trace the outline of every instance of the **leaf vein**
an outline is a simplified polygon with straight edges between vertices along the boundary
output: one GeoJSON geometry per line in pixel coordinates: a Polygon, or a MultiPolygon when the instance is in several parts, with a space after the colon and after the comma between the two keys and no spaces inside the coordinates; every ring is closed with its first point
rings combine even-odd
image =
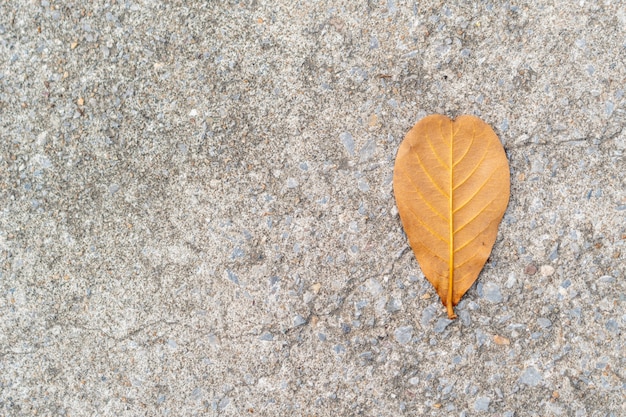
{"type": "Polygon", "coordinates": [[[434,213],[438,216],[444,221],[448,221],[449,220],[445,217],[434,207],[431,204],[423,195],[412,179],[408,174],[404,168],[402,168],[402,172],[405,177],[410,181],[415,191],[431,210],[434,213]]]}
{"type": "Polygon", "coordinates": [[[409,210],[422,226],[425,229],[433,236],[447,244],[449,244],[449,242],[438,234],[435,230],[432,229],[422,221],[421,217],[416,214],[409,205],[407,207],[409,210]]]}
{"type": "Polygon", "coordinates": [[[475,240],[482,235],[484,231],[488,229],[494,222],[498,220],[498,218],[494,218],[491,222],[488,223],[486,227],[485,227],[478,233],[461,246],[455,249],[455,253],[461,250],[466,247],[475,240]]]}
{"type": "Polygon", "coordinates": [[[482,164],[486,156],[489,152],[491,141],[488,146],[485,149],[485,151],[481,157],[480,161],[478,161],[470,173],[458,184],[453,188],[453,191],[457,189],[467,182],[474,174],[482,164]]]}
{"type": "Polygon", "coordinates": [[[417,158],[419,165],[422,169],[423,171],[428,177],[431,182],[435,187],[447,200],[449,197],[439,186],[438,184],[432,177],[426,168],[426,167],[422,162],[417,152],[413,152],[417,158]]]}
{"type": "Polygon", "coordinates": [[[433,252],[430,248],[420,241],[419,241],[415,243],[417,243],[421,245],[423,247],[430,253],[435,257],[441,260],[442,262],[447,263],[447,261],[438,254],[435,252],[433,252]]]}
{"type": "MultiPolygon", "coordinates": [[[[467,148],[464,154],[460,157],[458,161],[453,164],[453,168],[455,167],[462,162],[469,152],[472,147],[473,146],[476,135],[475,136],[475,132],[473,129],[471,142],[470,144],[467,148]]],[[[458,187],[454,187],[455,189],[458,187]]]]}
{"type": "Polygon", "coordinates": [[[476,257],[476,256],[480,251],[480,249],[478,249],[473,255],[461,263],[462,264],[455,265],[455,269],[459,269],[459,268],[467,263],[476,257]]]}
{"type": "Polygon", "coordinates": [[[462,209],[474,199],[491,179],[495,172],[497,172],[501,167],[502,166],[498,166],[491,172],[487,178],[473,194],[473,195],[469,197],[466,201],[454,210],[453,213],[455,213],[461,210],[462,209]]]}
{"type": "Polygon", "coordinates": [[[485,209],[495,201],[499,197],[497,196],[496,196],[487,203],[487,204],[483,206],[481,210],[477,211],[476,215],[475,215],[462,226],[455,230],[455,234],[462,230],[464,228],[471,223],[481,215],[481,214],[486,213],[485,209]]]}
{"type": "MultiPolygon", "coordinates": [[[[449,170],[450,168],[439,156],[431,142],[429,137],[430,136],[426,135],[426,139],[432,152],[439,163],[445,170],[449,170]]],[[[441,127],[441,123],[439,123],[439,125],[440,135],[443,140],[443,133],[441,127]]]]}

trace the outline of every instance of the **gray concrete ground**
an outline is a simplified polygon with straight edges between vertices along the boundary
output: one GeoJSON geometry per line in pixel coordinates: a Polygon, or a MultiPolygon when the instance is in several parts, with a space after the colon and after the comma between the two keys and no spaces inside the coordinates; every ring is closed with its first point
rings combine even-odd
{"type": "Polygon", "coordinates": [[[0,416],[127,416],[154,415],[383,416],[626,416],[626,265],[626,128],[626,4],[618,1],[467,2],[415,1],[121,1],[78,2],[11,0],[0,4],[0,416]],[[512,197],[492,255],[478,281],[458,306],[459,319],[452,322],[421,273],[403,233],[392,193],[393,162],[400,140],[417,120],[429,113],[477,115],[493,126],[507,150],[512,174],[512,197]]]}

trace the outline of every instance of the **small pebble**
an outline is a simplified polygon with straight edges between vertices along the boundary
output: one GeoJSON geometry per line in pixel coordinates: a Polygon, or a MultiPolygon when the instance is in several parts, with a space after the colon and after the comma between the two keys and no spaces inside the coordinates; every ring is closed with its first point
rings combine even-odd
{"type": "Polygon", "coordinates": [[[294,323],[294,327],[297,327],[305,324],[306,322],[306,320],[300,315],[296,315],[293,322],[294,323]]]}
{"type": "Polygon", "coordinates": [[[535,368],[531,366],[526,369],[522,374],[520,378],[520,383],[533,387],[538,385],[542,380],[542,376],[535,368]]]}
{"type": "Polygon", "coordinates": [[[552,325],[552,321],[546,318],[538,318],[537,321],[538,325],[545,329],[550,328],[552,325]]]}
{"type": "Polygon", "coordinates": [[[411,340],[413,333],[413,326],[408,325],[410,326],[402,326],[397,328],[394,332],[394,336],[398,343],[402,344],[406,344],[407,343],[411,340]]]}
{"type": "Polygon", "coordinates": [[[516,278],[515,273],[511,272],[508,277],[507,281],[505,284],[506,287],[510,289],[511,288],[513,288],[516,284],[516,278]]]}
{"type": "Polygon", "coordinates": [[[355,145],[353,137],[349,132],[342,132],[339,137],[342,143],[350,155],[353,156],[354,154],[355,149],[355,145]]]}
{"type": "Polygon", "coordinates": [[[475,334],[476,339],[476,343],[479,347],[483,345],[487,342],[488,338],[488,336],[480,329],[476,329],[475,334]]]}
{"type": "Polygon", "coordinates": [[[467,304],[467,308],[472,311],[478,310],[479,306],[476,302],[472,301],[469,301],[467,304]]]}
{"type": "Polygon", "coordinates": [[[554,261],[559,258],[558,249],[558,244],[556,244],[550,253],[548,257],[548,258],[550,261],[554,261]]]}
{"type": "Polygon", "coordinates": [[[471,317],[468,311],[464,310],[460,311],[457,311],[459,317],[461,321],[464,326],[470,326],[471,324],[471,317]]]}
{"type": "Polygon", "coordinates": [[[333,349],[334,350],[336,354],[341,354],[345,353],[346,349],[345,348],[342,344],[338,344],[334,346],[333,349]]]}
{"type": "Polygon", "coordinates": [[[265,332],[258,338],[262,341],[273,341],[273,334],[268,332],[265,332]]]}
{"type": "Polygon", "coordinates": [[[287,187],[291,189],[294,188],[298,187],[299,183],[295,178],[288,178],[287,183],[287,187]]]}
{"type": "Polygon", "coordinates": [[[227,397],[225,397],[219,402],[218,407],[219,410],[223,410],[229,405],[230,401],[231,400],[227,397]]]}
{"type": "Polygon", "coordinates": [[[545,277],[547,277],[553,275],[555,271],[555,268],[550,265],[542,265],[540,269],[541,275],[545,277]]]}
{"type": "Polygon", "coordinates": [[[617,333],[619,329],[619,326],[617,321],[613,319],[610,319],[606,322],[605,327],[605,328],[609,331],[613,333],[617,333]]]}
{"type": "Polygon", "coordinates": [[[227,278],[232,282],[238,285],[240,284],[238,278],[238,276],[232,271],[228,269],[226,271],[227,278]]]}
{"type": "Polygon", "coordinates": [[[437,314],[437,310],[434,306],[430,306],[423,310],[422,315],[420,321],[421,327],[426,328],[433,317],[437,314]]]}
{"type": "Polygon", "coordinates": [[[360,162],[364,162],[370,159],[375,154],[376,150],[376,141],[373,139],[371,139],[362,147],[359,153],[360,161],[360,162]]]}
{"type": "Polygon", "coordinates": [[[389,313],[394,313],[402,309],[402,300],[398,299],[392,297],[387,304],[386,309],[389,313]]]}
{"type": "Polygon", "coordinates": [[[360,358],[364,359],[365,360],[369,361],[373,359],[373,354],[371,351],[367,351],[360,354],[360,358]]]}
{"type": "Polygon", "coordinates": [[[533,264],[528,264],[530,265],[527,265],[524,271],[526,275],[535,275],[537,271],[537,267],[533,264]]]}
{"type": "Polygon", "coordinates": [[[438,319],[434,327],[435,334],[436,333],[441,333],[454,321],[446,318],[441,318],[439,319],[438,319]]]}
{"type": "Polygon", "coordinates": [[[200,399],[202,396],[202,389],[198,387],[194,389],[191,394],[191,398],[196,401],[200,399]]]}
{"type": "Polygon", "coordinates": [[[371,295],[376,296],[382,293],[383,289],[382,285],[374,278],[371,278],[367,281],[366,286],[367,288],[371,294],[371,295]]]}
{"type": "Polygon", "coordinates": [[[492,303],[498,303],[502,302],[503,298],[501,293],[500,288],[496,283],[487,282],[483,287],[483,297],[488,301],[492,303]]]}
{"type": "Polygon", "coordinates": [[[509,126],[509,121],[506,117],[502,122],[500,126],[500,128],[502,132],[506,132],[508,130],[509,126]]]}
{"type": "Polygon", "coordinates": [[[498,345],[509,345],[510,343],[509,339],[506,338],[498,335],[495,335],[494,338],[494,343],[496,343],[498,345]]]}
{"type": "Polygon", "coordinates": [[[474,405],[474,409],[479,412],[484,411],[488,411],[489,406],[491,401],[489,397],[478,397],[475,402],[474,405]]]}
{"type": "Polygon", "coordinates": [[[615,106],[613,102],[609,101],[607,101],[605,105],[605,113],[607,117],[610,117],[612,114],[614,110],[615,106]]]}
{"type": "Polygon", "coordinates": [[[598,280],[598,283],[603,284],[611,283],[615,282],[615,278],[609,275],[603,275],[605,276],[601,276],[598,280]]]}
{"type": "Polygon", "coordinates": [[[370,49],[377,49],[379,46],[379,42],[376,36],[372,36],[370,39],[369,45],[370,49]]]}

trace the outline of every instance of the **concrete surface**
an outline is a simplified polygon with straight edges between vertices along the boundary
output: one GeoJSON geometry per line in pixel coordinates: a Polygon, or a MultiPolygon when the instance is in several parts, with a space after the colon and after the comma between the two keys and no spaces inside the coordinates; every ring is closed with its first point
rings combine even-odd
{"type": "Polygon", "coordinates": [[[98,1],[0,1],[0,416],[153,416],[157,415],[378,416],[626,416],[626,265],[626,128],[626,6],[620,1],[465,2],[415,1],[98,1]],[[493,126],[506,148],[512,170],[512,198],[490,261],[457,310],[461,318],[451,323],[408,248],[395,207],[391,182],[394,157],[401,138],[418,119],[429,113],[477,115],[493,126]]]}

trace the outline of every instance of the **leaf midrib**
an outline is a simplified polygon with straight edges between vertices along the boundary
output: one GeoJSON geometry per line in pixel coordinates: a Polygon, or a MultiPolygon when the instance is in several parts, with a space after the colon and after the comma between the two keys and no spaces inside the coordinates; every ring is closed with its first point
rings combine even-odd
{"type": "MultiPolygon", "coordinates": [[[[451,125],[449,154],[449,190],[448,194],[449,198],[449,214],[448,218],[449,234],[449,265],[448,288],[446,307],[450,318],[457,317],[454,313],[452,305],[453,295],[454,271],[454,214],[453,199],[454,183],[453,179],[454,169],[453,153],[454,147],[454,134],[451,125]]],[[[439,126],[441,135],[443,138],[443,133],[441,130],[442,123],[440,122],[439,126]]]]}

